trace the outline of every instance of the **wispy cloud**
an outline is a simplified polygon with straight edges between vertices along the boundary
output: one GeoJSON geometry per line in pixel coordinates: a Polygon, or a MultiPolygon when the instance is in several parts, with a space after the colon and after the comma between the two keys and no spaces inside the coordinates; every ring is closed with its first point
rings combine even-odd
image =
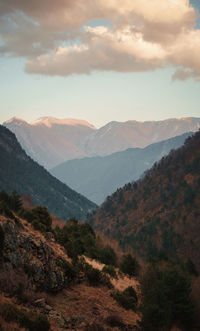
{"type": "Polygon", "coordinates": [[[10,54],[14,56],[22,56],[27,58],[26,72],[48,75],[58,75],[65,76],[73,74],[89,74],[94,71],[104,70],[108,71],[131,72],[155,70],[162,67],[173,66],[177,69],[172,79],[183,80],[189,78],[200,79],[200,30],[195,29],[196,12],[187,0],[167,0],[163,1],[157,0],[106,0],[56,0],[31,1],[23,0],[2,0],[0,7],[0,37],[2,41],[0,48],[1,54],[10,54]],[[96,19],[100,20],[106,19],[110,21],[110,25],[91,27],[88,22],[96,19]]]}

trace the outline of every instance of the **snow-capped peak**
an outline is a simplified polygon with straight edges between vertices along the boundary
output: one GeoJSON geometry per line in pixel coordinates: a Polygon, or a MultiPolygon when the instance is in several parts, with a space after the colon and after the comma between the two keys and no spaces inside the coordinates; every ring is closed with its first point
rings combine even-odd
{"type": "Polygon", "coordinates": [[[14,124],[16,127],[16,125],[19,126],[26,124],[28,124],[26,121],[20,118],[14,117],[12,117],[12,118],[4,122],[3,125],[10,125],[14,124]]]}
{"type": "Polygon", "coordinates": [[[31,123],[31,125],[37,126],[38,125],[44,125],[48,127],[52,127],[52,125],[56,124],[63,125],[80,126],[78,125],[90,127],[92,129],[96,129],[93,125],[86,121],[82,120],[74,119],[70,118],[66,119],[60,119],[52,117],[42,117],[38,119],[31,123]]]}

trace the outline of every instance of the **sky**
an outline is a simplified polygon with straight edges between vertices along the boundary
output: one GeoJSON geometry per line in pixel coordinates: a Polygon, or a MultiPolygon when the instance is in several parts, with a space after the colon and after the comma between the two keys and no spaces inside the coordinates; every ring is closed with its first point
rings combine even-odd
{"type": "Polygon", "coordinates": [[[0,0],[0,119],[1,123],[14,116],[25,119],[30,122],[40,117],[49,116],[60,118],[76,118],[86,120],[98,127],[114,120],[120,121],[133,120],[160,120],[173,117],[200,117],[200,0],[123,0],[66,0],[36,0],[32,1],[22,0],[0,0]]]}

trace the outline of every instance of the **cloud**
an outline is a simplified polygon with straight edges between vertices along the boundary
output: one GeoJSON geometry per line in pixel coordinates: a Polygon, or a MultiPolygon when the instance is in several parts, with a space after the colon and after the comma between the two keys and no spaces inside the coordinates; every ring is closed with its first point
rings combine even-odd
{"type": "Polygon", "coordinates": [[[163,49],[158,45],[147,42],[142,39],[142,35],[138,33],[133,34],[129,27],[125,27],[123,30],[119,30],[112,32],[106,27],[99,26],[94,28],[87,26],[85,28],[84,39],[86,43],[79,46],[76,45],[72,47],[71,46],[61,47],[54,51],[50,54],[48,53],[28,62],[26,66],[26,71],[30,73],[38,73],[63,76],[73,74],[73,73],[80,74],[84,73],[89,74],[93,71],[101,70],[110,71],[128,72],[154,70],[161,65],[161,61],[165,55],[163,49]]]}
{"type": "Polygon", "coordinates": [[[200,80],[200,72],[196,72],[196,71],[191,69],[182,67],[183,68],[178,68],[173,75],[172,78],[173,81],[177,80],[184,81],[190,78],[192,78],[198,81],[200,80]]]}
{"type": "Polygon", "coordinates": [[[1,0],[0,9],[0,14],[4,15],[18,11],[22,12],[29,17],[31,17],[42,24],[57,27],[61,27],[66,24],[77,26],[82,24],[89,19],[96,18],[101,18],[105,17],[110,18],[125,19],[137,16],[149,22],[172,24],[186,22],[194,19],[194,8],[189,6],[189,0],[167,0],[163,1],[157,0],[122,0],[87,0],[87,2],[84,0],[36,0],[32,1],[22,0],[1,0]]]}
{"type": "Polygon", "coordinates": [[[196,79],[200,76],[200,61],[198,55],[200,51],[200,30],[194,30],[196,16],[194,8],[190,5],[189,0],[133,0],[86,0],[45,0],[41,1],[13,0],[2,0],[0,7],[0,37],[2,41],[0,48],[0,53],[16,56],[23,56],[27,59],[26,66],[26,71],[30,73],[65,76],[73,74],[89,74],[98,70],[125,72],[133,72],[154,70],[167,66],[173,66],[177,69],[172,79],[182,80],[192,77],[196,79]],[[97,19],[108,19],[110,23],[109,27],[103,26],[91,27],[88,22],[97,19]]]}
{"type": "Polygon", "coordinates": [[[101,6],[106,9],[111,10],[115,13],[125,18],[129,17],[129,19],[136,16],[141,19],[145,22],[154,23],[167,24],[172,25],[177,24],[189,24],[193,21],[194,17],[194,8],[189,6],[189,0],[167,0],[163,1],[157,0],[133,0],[124,0],[123,2],[120,0],[100,0],[101,6]]]}
{"type": "Polygon", "coordinates": [[[0,11],[0,15],[10,14],[14,14],[18,11],[23,12],[27,16],[31,18],[37,22],[44,27],[47,27],[51,29],[58,30],[65,29],[66,25],[70,27],[75,27],[80,26],[86,21],[100,16],[101,13],[97,0],[87,0],[87,2],[84,0],[36,0],[32,1],[22,0],[1,0],[0,11]]]}

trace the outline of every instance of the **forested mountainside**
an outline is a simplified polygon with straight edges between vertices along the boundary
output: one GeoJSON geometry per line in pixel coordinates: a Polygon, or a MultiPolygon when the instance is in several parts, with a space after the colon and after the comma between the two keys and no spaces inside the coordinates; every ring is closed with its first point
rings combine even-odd
{"type": "Polygon", "coordinates": [[[150,145],[143,149],[139,148],[129,149],[125,151],[119,152],[103,157],[95,157],[71,160],[60,165],[59,165],[50,171],[54,176],[71,187],[78,192],[82,194],[95,203],[100,204],[105,200],[107,196],[115,192],[119,188],[131,181],[136,180],[141,176],[144,171],[152,167],[153,164],[169,153],[171,149],[175,149],[181,146],[187,137],[194,133],[185,133],[185,134],[157,143],[150,145]]]}
{"type": "Polygon", "coordinates": [[[30,158],[21,147],[13,133],[3,126],[0,126],[0,156],[1,160],[0,165],[0,189],[10,192],[15,190],[21,195],[30,195],[36,205],[44,205],[48,207],[50,212],[60,217],[65,220],[71,217],[76,217],[79,219],[84,219],[89,211],[93,210],[95,208],[95,204],[73,190],[66,185],[62,183],[51,175],[45,169],[30,158]]]}
{"type": "Polygon", "coordinates": [[[123,249],[130,249],[138,256],[145,259],[165,256],[177,261],[181,259],[185,260],[189,258],[200,268],[200,158],[200,130],[193,136],[188,138],[183,147],[171,152],[167,157],[162,158],[160,162],[156,163],[151,170],[147,171],[142,179],[128,184],[116,191],[113,195],[109,196],[103,205],[97,210],[95,214],[90,216],[90,223],[93,225],[94,229],[103,231],[108,237],[115,238],[123,249]]]}
{"type": "Polygon", "coordinates": [[[146,122],[133,121],[121,122],[113,121],[98,129],[86,121],[73,119],[58,119],[51,117],[44,117],[37,120],[32,123],[28,123],[21,119],[13,118],[2,124],[17,135],[16,136],[21,145],[28,155],[48,169],[50,169],[61,163],[77,158],[99,156],[103,156],[107,155],[130,148],[143,148],[150,144],[171,138],[182,134],[186,132],[196,132],[200,126],[200,118],[192,118],[170,119],[159,121],[144,121],[146,122]]]}

